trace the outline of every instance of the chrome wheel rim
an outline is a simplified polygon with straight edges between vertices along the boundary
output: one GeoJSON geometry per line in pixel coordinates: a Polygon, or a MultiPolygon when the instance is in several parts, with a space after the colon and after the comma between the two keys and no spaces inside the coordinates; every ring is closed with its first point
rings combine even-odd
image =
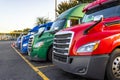
{"type": "Polygon", "coordinates": [[[113,62],[112,67],[112,72],[115,78],[120,78],[120,57],[116,57],[113,62]]]}

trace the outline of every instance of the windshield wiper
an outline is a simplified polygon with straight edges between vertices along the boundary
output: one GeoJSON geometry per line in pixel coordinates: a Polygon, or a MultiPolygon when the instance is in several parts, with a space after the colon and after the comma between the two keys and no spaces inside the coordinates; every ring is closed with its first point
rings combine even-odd
{"type": "Polygon", "coordinates": [[[101,19],[91,26],[84,31],[84,35],[88,34],[89,30],[90,30],[102,21],[103,18],[101,18],[101,19]]]}

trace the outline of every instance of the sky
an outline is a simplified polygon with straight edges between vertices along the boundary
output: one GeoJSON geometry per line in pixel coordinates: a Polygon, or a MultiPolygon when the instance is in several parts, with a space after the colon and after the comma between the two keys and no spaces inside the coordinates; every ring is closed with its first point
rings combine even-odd
{"type": "MultiPolygon", "coordinates": [[[[55,18],[55,3],[54,1],[56,0],[0,0],[0,33],[8,33],[14,30],[21,30],[27,28],[33,28],[35,25],[37,17],[49,17],[53,22],[55,18]]],[[[57,0],[58,5],[61,1],[69,1],[67,0],[57,0]]]]}

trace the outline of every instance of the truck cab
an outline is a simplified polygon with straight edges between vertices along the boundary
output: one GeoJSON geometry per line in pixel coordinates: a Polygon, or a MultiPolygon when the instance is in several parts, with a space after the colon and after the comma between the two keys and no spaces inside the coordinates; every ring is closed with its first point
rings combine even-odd
{"type": "MultiPolygon", "coordinates": [[[[48,23],[44,24],[43,24],[35,26],[35,27],[28,32],[28,34],[23,36],[21,40],[21,48],[20,49],[22,54],[28,54],[28,44],[29,38],[33,35],[37,33],[40,33],[40,30],[44,28],[45,30],[49,30],[51,28],[46,26],[44,26],[48,23]]],[[[51,22],[50,22],[51,24],[53,23],[51,22]]]]}
{"type": "Polygon", "coordinates": [[[28,42],[28,54],[29,56],[32,49],[32,45],[38,41],[39,39],[43,34],[45,32],[49,31],[53,23],[54,22],[48,22],[46,23],[41,25],[41,27],[38,32],[38,33],[35,34],[31,36],[28,42]]]}
{"type": "Polygon", "coordinates": [[[82,11],[83,7],[87,4],[82,4],[78,5],[64,12],[60,15],[58,17],[54,22],[52,25],[51,29],[50,30],[43,33],[40,37],[36,39],[36,36],[34,36],[34,39],[32,47],[30,51],[30,59],[39,61],[43,60],[47,60],[52,61],[52,50],[54,35],[56,32],[62,29],[67,28],[80,23],[80,19],[83,17],[84,13],[82,11]]]}
{"type": "Polygon", "coordinates": [[[15,43],[15,47],[19,49],[20,49],[21,45],[20,47],[21,43],[21,39],[23,35],[23,33],[21,33],[17,39],[17,41],[15,43]]]}
{"type": "Polygon", "coordinates": [[[85,14],[82,20],[82,24],[66,29],[56,33],[55,36],[53,44],[53,64],[57,66],[63,70],[67,72],[71,73],[85,77],[90,78],[97,80],[103,80],[107,78],[107,80],[120,80],[120,0],[97,0],[87,5],[83,10],[85,13],[85,14]]]}

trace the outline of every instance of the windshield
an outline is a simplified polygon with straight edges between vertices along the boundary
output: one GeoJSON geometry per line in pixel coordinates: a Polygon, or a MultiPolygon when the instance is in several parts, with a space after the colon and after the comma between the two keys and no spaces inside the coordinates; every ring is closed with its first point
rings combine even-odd
{"type": "Polygon", "coordinates": [[[41,27],[38,32],[38,33],[42,33],[40,32],[44,31],[45,27],[41,27]]]}
{"type": "Polygon", "coordinates": [[[58,30],[63,28],[65,24],[66,20],[67,19],[60,19],[59,21],[59,19],[55,21],[52,25],[52,26],[50,30],[58,30]]]}
{"type": "Polygon", "coordinates": [[[117,11],[120,11],[119,8],[120,8],[120,4],[119,6],[108,7],[106,8],[105,6],[101,6],[91,10],[87,12],[86,13],[84,17],[83,18],[82,23],[84,23],[88,22],[93,21],[94,16],[101,15],[103,15],[104,19],[105,18],[111,17],[120,16],[120,13],[117,11]]]}
{"type": "Polygon", "coordinates": [[[40,28],[39,29],[37,33],[36,32],[37,35],[43,33],[41,32],[45,31],[45,27],[44,26],[40,28]]]}
{"type": "Polygon", "coordinates": [[[27,35],[35,34],[37,32],[29,32],[27,35]]]}

